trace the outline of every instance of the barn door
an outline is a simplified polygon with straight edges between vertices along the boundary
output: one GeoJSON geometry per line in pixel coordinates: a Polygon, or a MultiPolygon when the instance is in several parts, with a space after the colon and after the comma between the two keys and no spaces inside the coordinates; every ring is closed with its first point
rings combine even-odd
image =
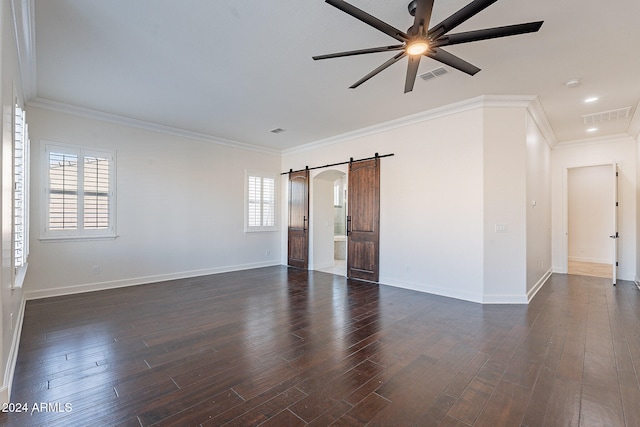
{"type": "Polygon", "coordinates": [[[308,269],[309,221],[309,173],[307,169],[303,171],[289,173],[289,216],[288,237],[288,265],[299,268],[308,269]]]}
{"type": "Polygon", "coordinates": [[[347,228],[348,242],[347,265],[347,277],[375,282],[379,281],[379,242],[380,196],[380,159],[375,159],[351,163],[349,167],[348,186],[348,205],[347,228]]]}

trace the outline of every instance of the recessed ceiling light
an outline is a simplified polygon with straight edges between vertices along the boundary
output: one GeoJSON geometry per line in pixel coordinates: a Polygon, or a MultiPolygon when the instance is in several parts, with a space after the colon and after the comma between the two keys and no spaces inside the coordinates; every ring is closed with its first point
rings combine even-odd
{"type": "Polygon", "coordinates": [[[587,132],[592,133],[598,131],[599,129],[595,127],[591,127],[593,128],[589,128],[588,127],[587,132]]]}
{"type": "Polygon", "coordinates": [[[585,103],[592,103],[600,99],[598,98],[600,97],[594,96],[593,97],[589,97],[584,100],[585,103]]]}
{"type": "Polygon", "coordinates": [[[285,130],[281,128],[275,128],[269,131],[272,133],[276,133],[275,134],[284,132],[285,130]]]}

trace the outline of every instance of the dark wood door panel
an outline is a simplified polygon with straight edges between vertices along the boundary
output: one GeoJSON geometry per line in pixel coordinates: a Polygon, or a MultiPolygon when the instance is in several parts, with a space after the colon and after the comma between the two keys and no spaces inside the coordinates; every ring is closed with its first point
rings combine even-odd
{"type": "Polygon", "coordinates": [[[350,265],[352,270],[357,270],[361,274],[374,275],[377,269],[377,248],[373,241],[352,241],[352,251],[351,255],[352,261],[350,265]]]}
{"type": "Polygon", "coordinates": [[[354,211],[358,214],[352,215],[351,222],[352,230],[360,232],[376,232],[377,226],[377,217],[376,212],[378,208],[378,198],[376,197],[377,187],[375,180],[375,170],[371,168],[366,169],[360,169],[354,175],[355,182],[353,182],[353,188],[358,190],[353,193],[351,201],[354,211]]]}
{"type": "Polygon", "coordinates": [[[349,188],[348,193],[348,241],[347,274],[349,278],[378,282],[379,278],[379,256],[380,180],[380,163],[378,158],[350,164],[348,183],[349,188]]]}
{"type": "Polygon", "coordinates": [[[309,176],[308,170],[304,171],[289,173],[289,210],[288,215],[289,219],[288,234],[288,265],[304,269],[308,269],[308,248],[309,200],[308,196],[309,190],[309,176]]]}
{"type": "Polygon", "coordinates": [[[293,265],[297,267],[303,268],[306,262],[308,250],[306,237],[303,232],[299,231],[300,232],[293,232],[289,237],[289,250],[288,248],[289,265],[293,265]]]}

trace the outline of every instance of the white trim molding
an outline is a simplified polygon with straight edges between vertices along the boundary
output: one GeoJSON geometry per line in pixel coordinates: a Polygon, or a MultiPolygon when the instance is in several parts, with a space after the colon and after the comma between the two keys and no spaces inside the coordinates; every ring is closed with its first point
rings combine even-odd
{"type": "Polygon", "coordinates": [[[548,143],[553,147],[557,140],[538,98],[530,95],[515,96],[501,95],[484,95],[403,117],[332,137],[281,151],[283,155],[295,154],[326,146],[337,144],[341,142],[364,137],[411,125],[481,108],[491,107],[498,108],[511,108],[518,107],[527,109],[540,129],[548,143]]]}
{"type": "Polygon", "coordinates": [[[527,293],[527,299],[528,303],[530,303],[538,292],[544,285],[551,276],[552,274],[552,269],[549,269],[540,279],[527,293]]]}
{"type": "Polygon", "coordinates": [[[228,147],[268,154],[280,155],[280,151],[237,141],[230,140],[210,135],[146,121],[103,112],[37,97],[28,101],[26,104],[28,106],[56,112],[60,112],[76,116],[142,129],[151,131],[215,144],[228,147]]]}
{"type": "Polygon", "coordinates": [[[24,100],[29,100],[35,98],[37,85],[36,76],[36,59],[34,9],[34,0],[11,0],[12,15],[16,39],[18,56],[18,61],[21,74],[24,100]]]}
{"type": "Polygon", "coordinates": [[[26,301],[26,298],[23,296],[19,311],[15,320],[17,322],[15,327],[13,329],[13,335],[6,367],[5,366],[4,383],[0,389],[0,404],[9,403],[11,394],[13,380],[18,356],[18,353],[24,317],[26,301]]]}
{"type": "Polygon", "coordinates": [[[620,134],[614,135],[576,140],[559,143],[553,148],[557,149],[568,148],[579,146],[602,144],[621,142],[627,142],[633,139],[629,134],[620,134]]]}
{"type": "Polygon", "coordinates": [[[628,133],[634,138],[638,138],[639,135],[640,137],[640,100],[639,102],[635,109],[635,112],[628,128],[628,133]]]}
{"type": "Polygon", "coordinates": [[[40,290],[30,291],[25,292],[25,300],[31,300],[89,292],[113,289],[147,284],[172,280],[186,279],[190,278],[222,273],[274,266],[281,265],[279,261],[262,262],[234,265],[212,268],[164,274],[101,282],[91,283],[40,290]]]}

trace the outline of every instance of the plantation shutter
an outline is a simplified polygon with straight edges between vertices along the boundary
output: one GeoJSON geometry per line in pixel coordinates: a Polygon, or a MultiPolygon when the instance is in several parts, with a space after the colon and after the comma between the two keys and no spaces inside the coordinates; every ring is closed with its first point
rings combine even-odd
{"type": "Polygon", "coordinates": [[[273,178],[249,175],[247,179],[247,231],[258,231],[272,229],[275,227],[275,179],[273,178]]]}
{"type": "Polygon", "coordinates": [[[110,210],[109,195],[110,189],[109,174],[110,170],[109,159],[105,157],[89,156],[84,156],[84,229],[108,229],[110,226],[110,210]]]}
{"type": "Polygon", "coordinates": [[[49,230],[53,231],[76,230],[78,227],[78,155],[66,153],[50,152],[49,157],[49,230]]]}
{"type": "Polygon", "coordinates": [[[26,113],[17,104],[15,108],[14,137],[14,148],[13,152],[14,158],[14,225],[13,223],[14,265],[15,268],[21,267],[26,264],[28,253],[28,202],[27,198],[28,190],[28,174],[29,156],[28,129],[26,123],[26,113]]]}
{"type": "Polygon", "coordinates": [[[46,144],[45,149],[48,164],[47,201],[48,208],[45,223],[45,238],[115,238],[115,201],[114,197],[115,181],[115,157],[113,153],[74,146],[46,144]]]}

